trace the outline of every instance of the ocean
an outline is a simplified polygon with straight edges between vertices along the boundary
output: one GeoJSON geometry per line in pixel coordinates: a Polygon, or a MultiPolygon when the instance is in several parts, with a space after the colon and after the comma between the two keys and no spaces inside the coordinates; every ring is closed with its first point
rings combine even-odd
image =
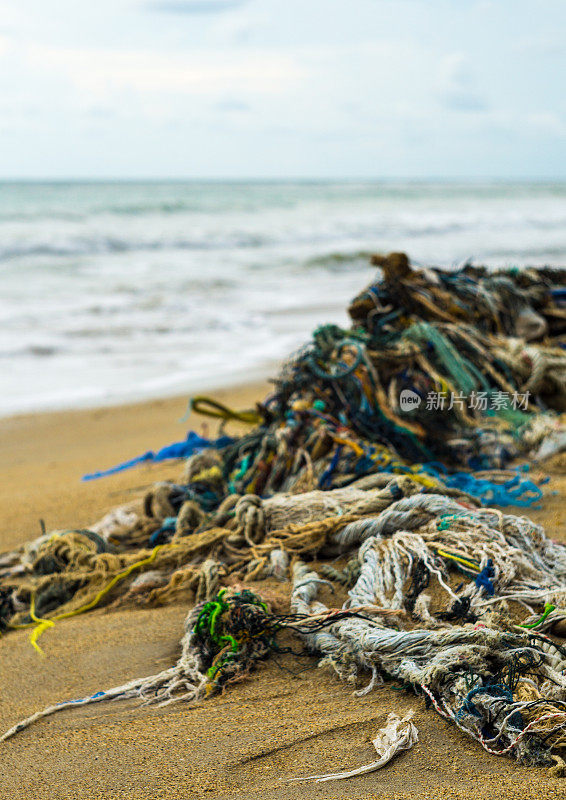
{"type": "Polygon", "coordinates": [[[172,394],[189,394],[275,374],[277,362],[301,344],[319,322],[347,323],[346,302],[374,277],[367,260],[370,253],[404,249],[415,262],[455,267],[467,259],[490,265],[566,264],[566,184],[389,182],[212,182],[0,183],[0,364],[2,379],[0,414],[100,405],[172,394]]]}

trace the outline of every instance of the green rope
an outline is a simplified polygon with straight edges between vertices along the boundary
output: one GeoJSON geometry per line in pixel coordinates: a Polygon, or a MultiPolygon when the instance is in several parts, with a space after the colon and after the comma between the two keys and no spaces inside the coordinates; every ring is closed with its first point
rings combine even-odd
{"type": "Polygon", "coordinates": [[[529,624],[521,624],[520,627],[531,629],[536,628],[544,622],[550,614],[555,608],[555,606],[549,603],[545,604],[544,612],[538,620],[533,623],[529,624]]]}
{"type": "MultiPolygon", "coordinates": [[[[444,335],[432,324],[425,322],[420,322],[414,324],[404,332],[403,337],[418,344],[430,343],[434,350],[436,359],[441,366],[452,379],[457,389],[467,395],[478,388],[479,378],[479,373],[468,360],[461,355],[448,338],[444,335]]],[[[488,384],[483,380],[485,389],[489,388],[488,384]]]]}
{"type": "Polygon", "coordinates": [[[216,623],[219,616],[230,607],[222,598],[227,589],[222,589],[218,594],[216,599],[207,602],[204,606],[197,619],[195,627],[196,632],[200,634],[207,628],[211,639],[217,643],[220,639],[216,632],[216,623]]]}

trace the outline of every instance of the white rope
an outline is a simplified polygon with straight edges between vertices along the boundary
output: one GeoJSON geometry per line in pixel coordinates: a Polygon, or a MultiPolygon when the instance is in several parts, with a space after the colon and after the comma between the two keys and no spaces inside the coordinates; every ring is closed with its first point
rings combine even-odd
{"type": "Polygon", "coordinates": [[[418,740],[418,730],[412,721],[413,711],[411,711],[401,719],[392,711],[388,716],[386,725],[378,731],[376,736],[372,741],[378,756],[377,760],[355,769],[348,771],[322,775],[314,775],[292,780],[298,781],[309,781],[322,782],[345,779],[375,771],[381,768],[391,761],[396,755],[404,750],[411,749],[418,740]]]}
{"type": "Polygon", "coordinates": [[[155,675],[134,680],[112,689],[96,693],[92,696],[63,702],[52,705],[19,722],[0,737],[1,743],[39,720],[71,707],[80,706],[116,699],[124,700],[135,697],[141,698],[145,701],[144,705],[157,704],[162,706],[183,700],[196,702],[204,697],[207,678],[201,671],[202,665],[193,641],[193,630],[203,604],[199,604],[188,613],[185,622],[185,634],[181,642],[182,652],[176,665],[155,675]]]}

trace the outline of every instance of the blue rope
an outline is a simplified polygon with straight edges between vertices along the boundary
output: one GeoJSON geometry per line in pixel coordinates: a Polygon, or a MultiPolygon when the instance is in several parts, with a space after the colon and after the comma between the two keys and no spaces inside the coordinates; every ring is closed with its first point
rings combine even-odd
{"type": "Polygon", "coordinates": [[[338,445],[332,459],[330,464],[326,470],[321,477],[319,483],[319,488],[324,489],[331,486],[331,482],[332,476],[338,464],[343,447],[342,445],[338,445]]]}
{"type": "Polygon", "coordinates": [[[502,507],[513,506],[528,507],[541,500],[543,496],[542,490],[533,481],[522,478],[518,470],[514,477],[502,484],[495,483],[486,479],[477,478],[472,474],[464,472],[449,473],[441,462],[432,462],[423,464],[422,468],[424,472],[443,481],[446,486],[464,491],[478,499],[485,505],[495,504],[502,507]]]}
{"type": "Polygon", "coordinates": [[[102,697],[106,696],[107,692],[103,691],[99,691],[88,697],[79,698],[67,701],[62,701],[56,704],[57,706],[73,704],[78,704],[83,703],[86,701],[95,700],[102,697]]]}
{"type": "Polygon", "coordinates": [[[488,595],[493,596],[495,592],[494,586],[491,580],[494,576],[495,572],[492,560],[490,558],[485,567],[477,576],[475,580],[476,586],[479,588],[484,588],[488,594],[488,595]]]}
{"type": "Polygon", "coordinates": [[[512,693],[509,688],[501,684],[494,684],[490,685],[477,687],[470,691],[464,700],[457,714],[457,719],[461,719],[465,713],[472,714],[480,718],[480,713],[473,702],[473,698],[479,694],[487,694],[493,697],[500,697],[512,703],[513,698],[512,693]]]}
{"type": "Polygon", "coordinates": [[[177,518],[175,517],[169,517],[162,521],[162,526],[149,537],[149,546],[152,548],[169,540],[169,534],[175,533],[177,518]]]}
{"type": "Polygon", "coordinates": [[[121,472],[145,462],[151,462],[155,463],[170,459],[188,458],[195,453],[207,448],[223,448],[234,442],[234,438],[223,436],[214,441],[200,436],[195,432],[191,430],[184,441],[173,443],[162,448],[156,452],[148,451],[144,454],[104,470],[87,474],[82,477],[82,481],[89,481],[121,472]]]}

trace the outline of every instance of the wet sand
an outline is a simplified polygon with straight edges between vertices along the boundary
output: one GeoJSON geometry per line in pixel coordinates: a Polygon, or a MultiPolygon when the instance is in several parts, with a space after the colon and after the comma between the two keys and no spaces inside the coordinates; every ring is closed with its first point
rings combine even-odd
{"type": "MultiPolygon", "coordinates": [[[[126,800],[173,800],[251,798],[286,800],[297,798],[368,799],[486,798],[564,798],[566,779],[549,778],[545,769],[525,768],[508,759],[491,756],[432,711],[425,711],[423,700],[387,685],[362,698],[352,697],[352,688],[317,667],[313,659],[282,655],[261,666],[251,678],[196,707],[180,704],[161,709],[141,709],[135,701],[73,709],[42,721],[0,746],[0,797],[9,800],[97,800],[103,798],[126,800]],[[346,781],[319,784],[289,783],[289,778],[356,767],[375,759],[371,739],[390,711],[404,712],[414,708],[420,742],[381,771],[346,781]]],[[[182,438],[190,426],[202,431],[202,418],[179,424],[187,405],[184,397],[120,407],[0,419],[2,478],[0,486],[0,551],[37,536],[42,518],[48,528],[87,526],[115,505],[134,497],[155,480],[180,476],[180,464],[143,466],[100,481],[80,483],[80,476],[182,438]]],[[[29,644],[27,631],[10,632],[1,642],[0,729],[5,730],[21,718],[56,701],[83,696],[165,668],[176,661],[186,607],[172,606],[163,609],[98,611],[59,623],[41,639],[46,656],[40,659],[29,644]]],[[[520,511],[544,524],[549,535],[566,542],[565,476],[556,470],[548,490],[560,492],[547,498],[543,510],[520,511]]],[[[248,407],[268,389],[264,384],[216,392],[215,396],[236,407],[248,407]]]]}

